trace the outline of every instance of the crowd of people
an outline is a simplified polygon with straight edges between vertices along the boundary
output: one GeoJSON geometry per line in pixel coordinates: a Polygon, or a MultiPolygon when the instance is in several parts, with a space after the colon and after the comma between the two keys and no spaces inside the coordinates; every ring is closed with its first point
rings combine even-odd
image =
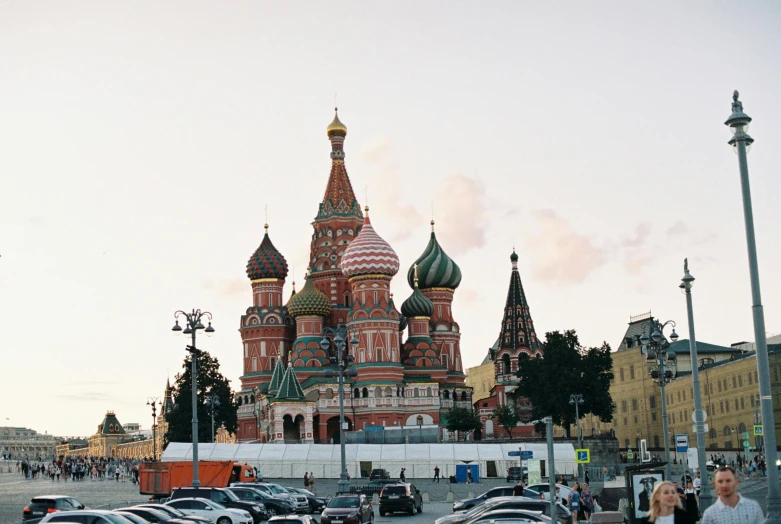
{"type": "MultiPolygon", "coordinates": [[[[50,462],[38,461],[32,461],[28,459],[21,460],[16,463],[17,470],[24,478],[29,480],[78,481],[90,480],[95,481],[112,480],[116,482],[125,482],[138,483],[138,465],[143,461],[136,459],[119,459],[112,457],[97,457],[77,456],[56,459],[50,462]]],[[[143,459],[145,463],[152,459],[143,459]]]]}

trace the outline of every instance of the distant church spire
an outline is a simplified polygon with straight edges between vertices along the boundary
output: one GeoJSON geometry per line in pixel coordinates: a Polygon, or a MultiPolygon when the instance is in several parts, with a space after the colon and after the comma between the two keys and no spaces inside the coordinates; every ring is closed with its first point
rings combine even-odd
{"type": "Polygon", "coordinates": [[[511,276],[501,328],[499,348],[509,350],[515,355],[524,352],[532,355],[541,348],[535,332],[529,309],[529,305],[525,295],[518,269],[518,256],[514,248],[510,258],[512,266],[511,276]]]}

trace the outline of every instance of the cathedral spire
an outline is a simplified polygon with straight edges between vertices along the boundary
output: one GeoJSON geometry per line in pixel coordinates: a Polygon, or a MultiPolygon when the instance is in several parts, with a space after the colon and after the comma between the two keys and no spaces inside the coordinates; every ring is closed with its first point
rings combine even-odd
{"type": "Polygon", "coordinates": [[[338,118],[338,108],[335,108],[335,115],[333,120],[327,128],[327,133],[332,149],[331,153],[332,165],[326,189],[317,218],[321,219],[336,215],[352,215],[362,218],[362,214],[345,167],[344,158],[344,142],[347,132],[346,126],[338,118]]]}
{"type": "Polygon", "coordinates": [[[529,307],[522,284],[518,269],[518,256],[514,249],[510,257],[512,268],[510,283],[502,323],[499,348],[508,350],[516,355],[522,351],[532,355],[541,348],[540,344],[537,338],[529,311],[529,307]]]}

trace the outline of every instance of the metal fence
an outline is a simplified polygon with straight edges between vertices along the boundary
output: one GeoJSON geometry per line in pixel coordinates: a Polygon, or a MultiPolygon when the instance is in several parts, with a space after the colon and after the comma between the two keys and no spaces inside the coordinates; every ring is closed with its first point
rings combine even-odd
{"type": "Polygon", "coordinates": [[[437,428],[392,429],[386,429],[346,432],[344,441],[348,444],[396,444],[435,443],[439,442],[439,432],[437,428]]]}

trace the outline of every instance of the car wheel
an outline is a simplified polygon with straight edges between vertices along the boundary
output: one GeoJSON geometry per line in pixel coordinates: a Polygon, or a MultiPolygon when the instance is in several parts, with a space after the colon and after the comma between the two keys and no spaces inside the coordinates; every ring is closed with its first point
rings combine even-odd
{"type": "Polygon", "coordinates": [[[421,503],[418,507],[417,509],[417,513],[422,513],[422,501],[421,503]]]}
{"type": "Polygon", "coordinates": [[[370,516],[370,521],[369,519],[370,524],[373,524],[374,520],[374,514],[372,511],[372,514],[370,516]]]}
{"type": "Polygon", "coordinates": [[[415,513],[415,508],[414,503],[411,508],[410,506],[409,512],[408,510],[409,515],[414,515],[415,513]]]}
{"type": "Polygon", "coordinates": [[[308,513],[311,514],[315,513],[316,510],[315,509],[312,503],[310,502],[308,506],[308,513]]]}
{"type": "Polygon", "coordinates": [[[217,524],[232,524],[232,522],[230,518],[226,517],[222,517],[217,520],[217,524]]]}
{"type": "Polygon", "coordinates": [[[277,511],[275,507],[271,506],[267,507],[267,509],[266,507],[269,518],[270,518],[277,515],[277,511]]]}
{"type": "Polygon", "coordinates": [[[384,510],[380,510],[379,512],[381,517],[384,517],[386,513],[384,510]]]}

